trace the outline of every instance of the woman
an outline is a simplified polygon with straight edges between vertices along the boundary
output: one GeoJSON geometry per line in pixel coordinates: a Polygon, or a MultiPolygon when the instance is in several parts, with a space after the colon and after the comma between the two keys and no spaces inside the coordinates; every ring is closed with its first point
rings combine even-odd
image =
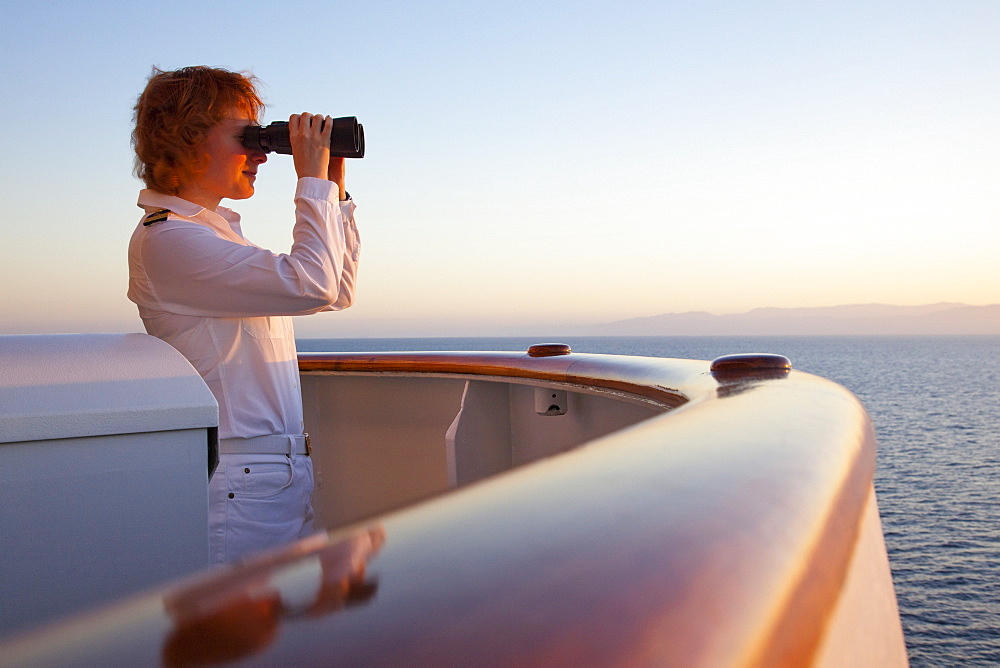
{"type": "Polygon", "coordinates": [[[203,377],[219,403],[220,462],[209,484],[209,548],[211,564],[231,561],[256,551],[296,540],[312,532],[312,467],[303,430],[301,396],[291,316],[346,308],[352,303],[359,250],[353,203],[345,190],[344,158],[329,158],[330,118],[303,113],[290,116],[289,127],[297,180],[292,248],[282,255],[255,246],[243,236],[239,214],[220,205],[222,200],[252,197],[258,168],[268,159],[264,153],[242,146],[244,128],[258,124],[263,105],[251,77],[221,69],[193,66],[174,71],[155,70],[135,107],[136,174],[147,183],[137,203],[145,212],[129,244],[129,298],[136,303],[147,332],[168,342],[184,355],[203,377]]]}

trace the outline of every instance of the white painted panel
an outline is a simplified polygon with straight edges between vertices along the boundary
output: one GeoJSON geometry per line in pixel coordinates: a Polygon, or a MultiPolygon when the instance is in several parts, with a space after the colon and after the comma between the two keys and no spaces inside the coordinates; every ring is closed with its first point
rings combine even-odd
{"type": "Polygon", "coordinates": [[[101,334],[4,336],[0,340],[0,443],[218,426],[218,405],[206,384],[182,355],[162,341],[146,334],[101,334]]]}
{"type": "Polygon", "coordinates": [[[539,415],[535,409],[535,388],[548,386],[483,378],[466,379],[413,375],[362,375],[306,373],[301,376],[306,430],[311,436],[316,484],[313,500],[317,527],[332,528],[441,494],[460,486],[560,452],[662,413],[659,407],[634,402],[619,396],[567,391],[567,412],[563,415],[539,415]],[[454,438],[449,444],[449,427],[454,438]],[[459,416],[464,395],[465,407],[459,416]]]}
{"type": "Polygon", "coordinates": [[[0,445],[0,468],[4,479],[0,493],[0,635],[60,615],[121,597],[208,566],[206,429],[16,443],[0,445]]]}
{"type": "Polygon", "coordinates": [[[908,662],[904,638],[899,620],[899,613],[880,521],[874,489],[870,489],[859,534],[851,559],[850,569],[832,618],[828,624],[823,643],[819,650],[816,665],[828,668],[843,666],[905,666],[908,662]]]}

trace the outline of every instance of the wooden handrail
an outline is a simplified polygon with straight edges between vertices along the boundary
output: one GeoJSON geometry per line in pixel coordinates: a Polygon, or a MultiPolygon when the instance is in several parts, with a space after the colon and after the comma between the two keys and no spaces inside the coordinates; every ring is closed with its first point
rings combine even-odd
{"type": "Polygon", "coordinates": [[[569,355],[542,357],[516,352],[471,352],[462,354],[433,352],[339,353],[299,353],[299,368],[302,373],[361,373],[433,374],[528,379],[536,381],[563,383],[622,393],[651,400],[667,407],[677,407],[689,401],[687,392],[697,392],[700,385],[710,390],[707,365],[701,361],[673,360],[671,365],[660,359],[573,353],[569,355]]]}
{"type": "MultiPolygon", "coordinates": [[[[248,566],[208,575],[79,622],[71,630],[79,642],[39,655],[45,634],[0,650],[0,661],[43,656],[56,661],[60,656],[114,657],[102,643],[139,647],[134,637],[122,641],[122,632],[150,634],[145,643],[158,648],[170,639],[158,630],[175,622],[155,606],[156,599],[252,601],[276,581],[307,583],[313,575],[302,565],[334,553],[355,555],[341,575],[343,597],[318,613],[275,604],[269,615],[270,631],[242,656],[261,663],[372,665],[804,665],[816,658],[845,581],[872,486],[875,437],[867,413],[853,395],[832,382],[786,369],[712,374],[708,362],[571,354],[537,358],[522,353],[309,353],[299,358],[302,373],[473,375],[561,383],[641,397],[675,409],[561,455],[512,470],[457,491],[293,547],[248,566]],[[352,603],[350,591],[367,592],[352,603]]],[[[195,642],[218,643],[217,629],[195,642]]]]}

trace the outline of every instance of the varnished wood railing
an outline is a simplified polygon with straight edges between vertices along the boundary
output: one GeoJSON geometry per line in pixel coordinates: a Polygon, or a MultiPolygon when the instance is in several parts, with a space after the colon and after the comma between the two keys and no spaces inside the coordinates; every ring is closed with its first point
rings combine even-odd
{"type": "Polygon", "coordinates": [[[303,373],[329,372],[352,373],[412,373],[528,379],[586,386],[645,398],[666,407],[676,407],[686,402],[687,398],[680,388],[667,386],[663,382],[692,382],[691,378],[678,372],[668,373],[637,358],[574,354],[566,355],[534,355],[530,353],[498,352],[472,352],[459,355],[439,352],[400,352],[396,353],[299,353],[299,366],[303,373]]]}
{"type": "MultiPolygon", "coordinates": [[[[250,565],[196,580],[19,644],[0,647],[0,660],[135,657],[135,634],[146,633],[145,645],[157,648],[180,648],[192,656],[225,644],[235,657],[269,665],[804,665],[843,656],[846,644],[869,643],[837,620],[856,611],[844,609],[848,589],[857,587],[859,565],[888,579],[884,548],[863,537],[878,529],[872,489],[875,447],[871,423],[862,405],[844,388],[759,357],[757,365],[700,362],[586,355],[396,353],[392,354],[306,354],[300,359],[303,374],[419,374],[493,377],[572,384],[658,403],[673,410],[562,455],[519,468],[409,508],[302,543],[250,565]],[[62,653],[38,649],[66,632],[78,639],[62,653]],[[315,581],[323,583],[305,603],[291,602],[315,581]],[[172,603],[157,612],[156,598],[172,603]]],[[[897,662],[902,641],[893,601],[867,613],[885,632],[868,633],[897,662]]]]}

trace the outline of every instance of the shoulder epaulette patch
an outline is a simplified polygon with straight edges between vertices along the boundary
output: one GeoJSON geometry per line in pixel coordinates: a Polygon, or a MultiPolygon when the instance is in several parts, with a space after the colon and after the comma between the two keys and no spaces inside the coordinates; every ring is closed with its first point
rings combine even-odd
{"type": "Polygon", "coordinates": [[[166,221],[170,213],[171,213],[169,209],[162,209],[152,213],[145,217],[143,221],[143,226],[149,226],[153,224],[166,221]]]}

